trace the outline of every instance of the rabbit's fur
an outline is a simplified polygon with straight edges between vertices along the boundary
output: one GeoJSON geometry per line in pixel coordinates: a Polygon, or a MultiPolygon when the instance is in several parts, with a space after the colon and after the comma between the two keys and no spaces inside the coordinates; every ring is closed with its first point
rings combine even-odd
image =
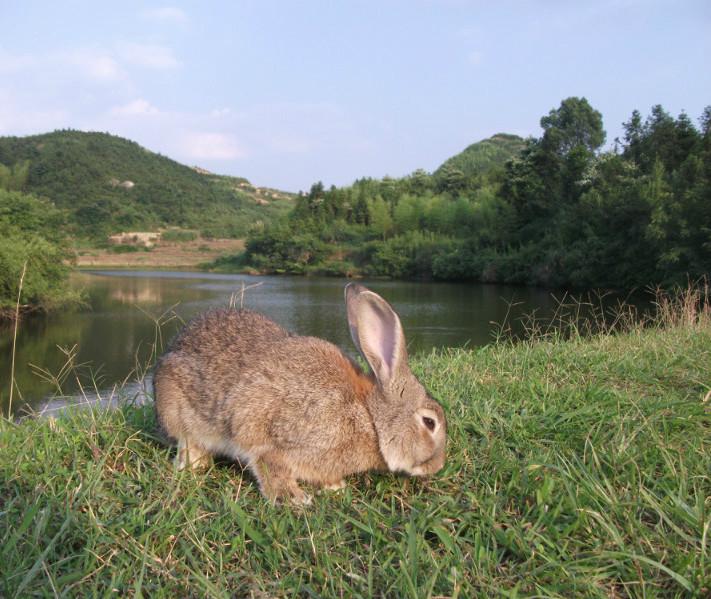
{"type": "Polygon", "coordinates": [[[435,474],[445,463],[446,421],[442,407],[430,396],[408,368],[404,334],[398,316],[383,298],[359,284],[348,284],[345,291],[349,327],[355,344],[374,372],[366,374],[333,344],[319,338],[296,336],[260,314],[245,310],[225,309],[209,311],[187,324],[157,364],[154,379],[156,412],[161,429],[178,443],[177,468],[205,465],[211,453],[225,454],[246,463],[256,477],[261,491],[269,500],[286,499],[305,504],[311,500],[297,484],[297,479],[328,488],[342,488],[344,476],[369,470],[391,470],[413,475],[435,474]]]}

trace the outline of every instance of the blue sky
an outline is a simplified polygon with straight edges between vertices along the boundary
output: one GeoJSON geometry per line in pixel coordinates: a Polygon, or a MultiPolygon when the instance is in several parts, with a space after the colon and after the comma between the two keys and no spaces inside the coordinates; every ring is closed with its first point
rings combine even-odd
{"type": "Polygon", "coordinates": [[[684,109],[695,122],[711,99],[711,1],[494,1],[455,0],[301,1],[116,2],[0,0],[0,135],[26,135],[65,127],[113,132],[187,164],[248,178],[255,183],[290,190],[306,189],[316,180],[343,186],[362,176],[402,176],[418,168],[431,170],[469,144],[499,132],[540,135],[539,119],[567,96],[584,96],[603,114],[609,142],[621,134],[621,124],[637,108],[645,115],[658,102],[675,116],[684,109]]]}

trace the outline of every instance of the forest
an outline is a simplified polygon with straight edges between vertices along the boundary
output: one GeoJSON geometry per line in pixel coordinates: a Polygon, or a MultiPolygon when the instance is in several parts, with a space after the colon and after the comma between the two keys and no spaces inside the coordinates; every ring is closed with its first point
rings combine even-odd
{"type": "Polygon", "coordinates": [[[711,273],[711,106],[705,109],[696,127],[686,112],[675,118],[657,104],[645,118],[636,109],[624,126],[623,139],[615,139],[610,149],[604,149],[606,138],[602,117],[585,98],[569,97],[541,119],[542,136],[525,140],[501,134],[471,146],[430,174],[421,169],[403,178],[359,179],[350,187],[325,189],[319,181],[299,197],[290,215],[272,224],[254,227],[248,236],[245,254],[218,261],[218,268],[247,267],[270,273],[307,273],[500,282],[552,287],[626,289],[655,285],[683,284],[711,273]]]}

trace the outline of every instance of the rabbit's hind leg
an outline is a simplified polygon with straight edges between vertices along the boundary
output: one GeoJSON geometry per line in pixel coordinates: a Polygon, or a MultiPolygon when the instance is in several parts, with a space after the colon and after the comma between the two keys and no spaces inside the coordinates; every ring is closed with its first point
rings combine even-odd
{"type": "Polygon", "coordinates": [[[278,452],[270,452],[261,456],[255,461],[250,464],[251,469],[258,481],[260,489],[263,495],[274,503],[279,500],[286,499],[297,505],[309,505],[313,498],[300,488],[292,471],[281,457],[278,452]]]}
{"type": "Polygon", "coordinates": [[[186,468],[191,469],[202,469],[208,467],[210,463],[210,454],[202,447],[185,437],[178,438],[177,452],[175,458],[175,465],[178,470],[182,470],[186,468]]]}

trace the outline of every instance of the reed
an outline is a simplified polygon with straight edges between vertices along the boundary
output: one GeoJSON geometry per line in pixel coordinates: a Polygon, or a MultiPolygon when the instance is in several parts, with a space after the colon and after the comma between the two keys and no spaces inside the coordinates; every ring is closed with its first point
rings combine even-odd
{"type": "Polygon", "coordinates": [[[11,365],[10,384],[8,410],[8,419],[12,413],[13,396],[15,385],[15,370],[16,344],[20,315],[20,305],[21,297],[27,265],[27,261],[24,261],[22,270],[19,281],[17,299],[15,308],[13,336],[11,358],[11,365]]]}

